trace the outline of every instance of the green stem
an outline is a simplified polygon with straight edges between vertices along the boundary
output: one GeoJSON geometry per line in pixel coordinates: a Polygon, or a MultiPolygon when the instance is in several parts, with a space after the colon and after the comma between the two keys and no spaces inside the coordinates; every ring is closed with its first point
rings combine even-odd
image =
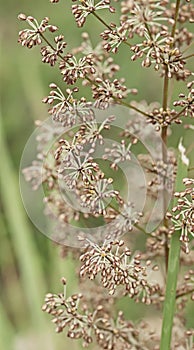
{"type": "Polygon", "coordinates": [[[131,104],[119,99],[113,97],[114,100],[120,104],[134,110],[139,113],[145,116],[145,117],[149,117],[151,116],[147,113],[132,105],[131,104]]]}
{"type": "MultiPolygon", "coordinates": [[[[161,337],[160,350],[170,350],[171,338],[172,333],[173,321],[175,311],[176,293],[177,281],[179,269],[180,251],[181,244],[180,239],[180,232],[175,232],[171,237],[169,254],[167,276],[166,289],[164,306],[163,313],[163,317],[162,332],[161,337]]],[[[187,166],[183,163],[181,159],[179,159],[178,166],[177,179],[175,189],[176,193],[183,189],[182,179],[187,176],[187,166]]]]}
{"type": "MultiPolygon", "coordinates": [[[[193,57],[194,55],[194,53],[190,54],[186,56],[182,56],[181,59],[181,60],[185,60],[193,57]]],[[[176,58],[178,59],[173,60],[173,62],[179,61],[180,59],[181,58],[176,58]]]]}
{"type": "Polygon", "coordinates": [[[168,70],[166,65],[165,70],[164,82],[163,91],[163,109],[166,110],[168,106],[168,91],[169,85],[168,70]]]}
{"type": "Polygon", "coordinates": [[[171,36],[174,37],[177,23],[178,16],[180,3],[180,0],[177,0],[176,2],[176,6],[175,13],[174,22],[171,33],[171,36]]]}
{"type": "Polygon", "coordinates": [[[92,12],[92,15],[96,17],[101,23],[111,31],[112,31],[112,28],[98,15],[94,12],[92,12]]]}
{"type": "Polygon", "coordinates": [[[160,350],[170,350],[171,337],[173,321],[175,309],[176,291],[177,282],[179,267],[180,245],[179,234],[176,233],[172,235],[170,244],[169,259],[168,265],[167,282],[165,300],[163,316],[163,323],[160,350]]]}
{"type": "Polygon", "coordinates": [[[147,23],[145,21],[145,27],[147,30],[151,40],[153,41],[152,33],[151,32],[147,23]]]}
{"type": "MultiPolygon", "coordinates": [[[[169,84],[168,71],[166,66],[165,68],[164,84],[163,89],[163,109],[166,110],[168,106],[168,94],[169,84]]],[[[162,142],[163,140],[162,147],[162,159],[164,164],[166,164],[167,160],[167,128],[169,127],[165,126],[162,126],[161,134],[162,142]]],[[[169,250],[168,243],[168,238],[166,237],[164,249],[165,249],[165,263],[166,269],[167,271],[168,263],[169,250]]],[[[164,215],[165,215],[167,208],[167,199],[165,187],[165,177],[164,179],[163,202],[163,211],[164,215]]],[[[164,218],[163,223],[165,227],[168,227],[168,223],[165,217],[164,218]]]]}
{"type": "Polygon", "coordinates": [[[15,332],[12,325],[9,320],[1,300],[0,301],[0,348],[3,350],[9,350],[13,349],[14,338],[15,332]]]}

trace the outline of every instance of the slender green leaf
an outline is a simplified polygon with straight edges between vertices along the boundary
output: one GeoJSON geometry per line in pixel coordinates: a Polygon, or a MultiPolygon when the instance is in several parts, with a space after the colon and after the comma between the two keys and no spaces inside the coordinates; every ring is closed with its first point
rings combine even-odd
{"type": "Polygon", "coordinates": [[[42,326],[44,322],[44,315],[42,314],[41,307],[43,296],[46,290],[42,268],[32,233],[29,228],[28,224],[21,201],[19,190],[19,184],[7,149],[3,132],[2,121],[1,114],[0,117],[0,138],[1,160],[2,165],[0,175],[0,180],[2,199],[3,204],[6,214],[7,221],[17,257],[21,275],[22,283],[28,302],[30,313],[29,318],[32,318],[34,325],[38,327],[42,326]]]}
{"type": "MultiPolygon", "coordinates": [[[[168,265],[167,278],[165,299],[164,306],[163,315],[163,319],[162,332],[161,337],[160,350],[170,350],[171,338],[172,333],[173,321],[175,311],[176,293],[177,281],[179,269],[180,251],[181,248],[180,235],[181,232],[175,232],[171,237],[169,254],[168,265]]],[[[182,144],[182,140],[181,139],[179,146],[180,155],[179,156],[177,174],[175,189],[176,192],[182,191],[184,187],[183,184],[183,178],[187,177],[188,166],[189,164],[188,160],[185,154],[185,150],[182,144]]],[[[174,205],[176,205],[176,200],[174,200],[174,205]]]]}

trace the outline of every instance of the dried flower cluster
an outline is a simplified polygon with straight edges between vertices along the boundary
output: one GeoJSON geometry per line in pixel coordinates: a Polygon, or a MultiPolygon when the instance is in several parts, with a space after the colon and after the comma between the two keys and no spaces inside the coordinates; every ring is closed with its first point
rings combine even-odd
{"type": "MultiPolygon", "coordinates": [[[[141,344],[146,349],[142,342],[143,340],[141,334],[146,329],[146,325],[142,323],[138,330],[132,322],[125,320],[122,311],[119,311],[116,318],[112,318],[107,314],[102,305],[97,305],[93,312],[89,310],[82,294],[75,294],[67,298],[66,297],[66,287],[64,293],[56,295],[51,294],[47,294],[45,298],[45,303],[42,309],[52,315],[52,320],[56,327],[56,332],[61,332],[66,328],[68,328],[67,336],[73,339],[77,339],[81,338],[83,341],[83,346],[85,347],[92,343],[95,339],[98,345],[104,349],[113,349],[118,348],[122,350],[127,349],[133,349],[135,350],[140,349],[141,344]]],[[[155,336],[153,332],[149,331],[150,338],[154,341],[155,336]]],[[[66,282],[64,278],[62,280],[64,286],[66,286],[66,282]]]]}
{"type": "MultiPolygon", "coordinates": [[[[108,289],[110,294],[113,295],[116,289],[119,285],[124,285],[126,292],[131,298],[135,298],[137,302],[140,300],[147,304],[151,304],[151,296],[157,292],[160,286],[156,285],[153,285],[147,281],[148,273],[147,268],[151,263],[148,259],[144,266],[141,260],[141,255],[137,253],[134,257],[130,251],[126,246],[122,252],[120,252],[121,247],[124,245],[124,241],[114,241],[107,244],[105,242],[102,247],[92,244],[86,252],[79,259],[84,263],[81,267],[80,273],[82,277],[87,275],[90,279],[94,279],[96,275],[100,274],[103,286],[108,289]]],[[[158,266],[154,266],[155,271],[158,266]]]]}
{"type": "MultiPolygon", "coordinates": [[[[193,129],[194,103],[193,75],[191,68],[193,34],[190,28],[194,21],[194,7],[191,1],[147,0],[72,0],[72,13],[77,26],[82,27],[92,19],[102,25],[99,41],[95,46],[87,32],[82,32],[82,40],[79,46],[71,50],[57,26],[49,24],[47,16],[40,23],[34,17],[21,14],[17,16],[29,27],[19,32],[19,43],[28,48],[40,46],[42,62],[58,69],[61,83],[50,83],[50,93],[42,101],[48,105],[48,112],[51,117],[48,123],[37,122],[39,133],[37,137],[37,159],[22,172],[35,191],[43,186],[44,192],[45,215],[55,221],[57,227],[52,237],[58,242],[72,244],[77,239],[84,250],[80,253],[70,247],[63,247],[64,258],[70,251],[76,262],[81,261],[76,271],[82,293],[66,297],[66,280],[62,280],[65,289],[63,294],[47,294],[43,310],[52,315],[58,333],[66,329],[68,338],[83,340],[83,347],[96,341],[98,347],[110,350],[193,350],[194,329],[187,329],[185,307],[194,300],[194,255],[194,181],[192,177],[192,168],[187,157],[193,146],[186,151],[179,139],[180,132],[176,132],[177,128],[191,133],[193,129]],[[133,61],[140,61],[140,69],[154,71],[150,78],[152,84],[157,76],[163,81],[160,101],[139,101],[137,89],[126,84],[125,78],[119,75],[121,62],[117,55],[121,48],[126,51],[126,61],[133,67],[133,61]],[[161,312],[164,307],[162,333],[149,323],[160,324],[159,318],[151,313],[149,322],[134,322],[125,318],[122,311],[117,311],[114,307],[121,298],[126,302],[128,296],[134,301],[148,305],[152,304],[161,318],[161,312]],[[126,165],[141,166],[146,186],[131,172],[138,185],[135,195],[139,198],[146,187],[146,204],[140,208],[130,197],[126,190],[128,178],[124,172],[126,165]],[[127,118],[117,126],[114,110],[117,106],[127,109],[127,118]],[[155,143],[155,160],[149,152],[149,147],[155,136],[161,138],[161,148],[155,143]],[[179,151],[167,147],[172,133],[175,139],[170,144],[180,144],[179,151]],[[71,236],[70,225],[75,225],[78,233],[76,237],[71,236]],[[147,230],[150,218],[159,224],[147,230]],[[169,207],[169,196],[172,192],[175,197],[169,207]],[[161,222],[157,222],[157,214],[164,214],[161,222]],[[112,19],[110,23],[106,19],[107,10],[112,19]],[[179,259],[181,263],[179,278],[177,282],[179,259]],[[148,149],[140,144],[147,140],[148,149]],[[174,82],[179,92],[173,93],[174,82]],[[181,170],[177,159],[181,158],[181,170]],[[98,120],[98,113],[104,117],[98,120]],[[155,206],[158,198],[161,204],[155,206]],[[125,241],[120,238],[125,234],[125,241]],[[95,232],[99,235],[96,241],[95,232]],[[185,187],[182,191],[182,181],[185,187]]],[[[54,4],[60,0],[49,0],[54,4]]],[[[120,119],[124,116],[121,108],[120,119]]],[[[131,188],[136,183],[131,181],[131,188]]]]}
{"type": "Polygon", "coordinates": [[[53,33],[58,29],[57,27],[49,24],[49,18],[45,17],[39,24],[35,18],[31,16],[26,16],[25,14],[21,14],[17,17],[22,21],[26,21],[27,23],[30,27],[30,29],[21,30],[19,33],[19,43],[20,43],[28,48],[32,48],[32,47],[37,45],[41,45],[43,40],[42,39],[43,33],[47,30],[48,30],[53,33]]]}
{"type": "MultiPolygon", "coordinates": [[[[52,316],[52,321],[55,325],[57,334],[67,329],[67,336],[72,339],[82,339],[83,347],[88,347],[91,343],[96,342],[100,348],[109,350],[118,349],[125,350],[123,349],[138,350],[143,349],[147,350],[151,349],[158,350],[158,346],[159,336],[156,331],[150,329],[149,323],[141,322],[138,325],[131,321],[127,321],[124,317],[123,312],[119,311],[115,316],[112,316],[110,310],[108,312],[105,306],[93,303],[91,307],[88,306],[88,299],[85,299],[85,295],[79,294],[74,294],[69,297],[66,297],[66,280],[62,277],[62,283],[64,287],[64,292],[57,295],[50,293],[46,295],[44,304],[42,310],[52,316]]],[[[193,350],[193,330],[188,330],[184,333],[182,329],[183,325],[178,318],[175,321],[176,326],[173,336],[174,340],[172,350],[180,350],[184,349],[193,350]]]]}

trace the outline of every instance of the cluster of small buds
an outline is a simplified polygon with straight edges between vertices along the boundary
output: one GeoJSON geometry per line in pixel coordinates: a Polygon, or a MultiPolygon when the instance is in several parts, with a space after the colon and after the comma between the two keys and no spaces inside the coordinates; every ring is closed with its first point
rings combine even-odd
{"type": "MultiPolygon", "coordinates": [[[[129,29],[129,37],[132,38],[136,34],[142,37],[149,26],[153,32],[160,31],[163,26],[161,22],[166,21],[170,22],[166,15],[166,6],[168,3],[168,1],[144,1],[139,0],[137,1],[127,1],[122,3],[121,11],[122,13],[121,20],[127,22],[129,29]]],[[[173,21],[171,18],[171,24],[173,21]]]]}
{"type": "Polygon", "coordinates": [[[40,128],[39,129],[39,132],[36,137],[37,147],[38,155],[37,153],[37,157],[40,161],[41,160],[45,159],[46,154],[48,151],[48,146],[53,139],[57,138],[64,132],[64,128],[61,124],[55,123],[44,123],[43,121],[37,120],[35,122],[36,127],[40,128]]]}
{"type": "Polygon", "coordinates": [[[170,3],[169,2],[168,0],[159,0],[161,1],[155,0],[150,0],[146,1],[142,0],[134,1],[136,0],[127,0],[124,2],[122,2],[121,7],[122,19],[125,20],[127,19],[127,15],[134,9],[137,4],[139,6],[137,7],[142,7],[142,11],[145,11],[146,6],[150,7],[150,10],[154,10],[158,11],[159,9],[164,11],[166,6],[170,3]]]}
{"type": "Polygon", "coordinates": [[[111,185],[114,179],[110,178],[104,178],[104,174],[103,173],[94,177],[93,181],[86,186],[80,194],[81,205],[84,207],[90,208],[90,213],[92,213],[96,216],[102,215],[106,215],[106,212],[108,204],[110,203],[113,198],[117,198],[119,196],[119,192],[113,189],[111,185]]]}
{"type": "Polygon", "coordinates": [[[59,122],[64,126],[73,126],[76,122],[76,121],[80,122],[84,122],[93,119],[93,112],[91,106],[93,105],[89,102],[86,102],[86,99],[82,97],[78,100],[74,98],[73,94],[78,92],[77,86],[72,89],[66,89],[67,96],[65,96],[59,87],[56,84],[52,83],[48,86],[52,89],[50,92],[49,96],[45,97],[42,101],[47,104],[52,106],[48,111],[50,115],[52,115],[54,121],[59,122]]]}
{"type": "Polygon", "coordinates": [[[184,282],[178,287],[177,292],[177,298],[181,298],[183,295],[184,299],[186,296],[190,297],[191,300],[194,301],[194,270],[192,269],[191,269],[185,274],[184,278],[184,282]]]}
{"type": "Polygon", "coordinates": [[[62,282],[64,286],[64,293],[56,295],[50,293],[46,295],[45,299],[45,303],[42,308],[43,311],[49,313],[53,317],[52,321],[56,326],[56,332],[58,333],[63,331],[67,326],[69,329],[67,335],[72,339],[76,339],[83,338],[84,342],[88,344],[92,342],[92,339],[90,335],[90,329],[93,325],[94,319],[98,310],[95,311],[94,314],[89,313],[85,310],[81,313],[78,309],[80,301],[82,298],[82,294],[75,294],[66,299],[66,281],[63,277],[62,282]]]}
{"type": "Polygon", "coordinates": [[[174,321],[174,329],[172,339],[172,350],[192,350],[194,349],[194,345],[193,338],[194,330],[192,329],[186,329],[184,320],[183,319],[181,316],[181,313],[180,313],[176,315],[174,321]]]}
{"type": "Polygon", "coordinates": [[[44,168],[41,160],[36,160],[32,162],[31,166],[28,167],[23,169],[23,174],[25,178],[26,181],[31,183],[32,187],[33,190],[37,190],[41,184],[47,182],[48,186],[50,189],[53,188],[54,182],[53,173],[52,175],[51,169],[46,169],[46,163],[44,168]]]}
{"type": "Polygon", "coordinates": [[[180,80],[182,76],[183,77],[187,76],[187,70],[184,69],[186,62],[183,58],[178,48],[172,49],[168,47],[164,52],[163,56],[163,60],[162,65],[163,63],[163,69],[167,68],[168,75],[168,79],[169,78],[175,77],[178,80],[180,80]]]}
{"type": "Polygon", "coordinates": [[[183,108],[182,112],[180,113],[186,117],[189,116],[194,117],[194,91],[193,84],[194,86],[194,81],[192,81],[187,84],[187,88],[189,89],[189,92],[187,96],[186,95],[182,93],[179,95],[180,99],[180,100],[174,102],[174,106],[178,106],[182,108],[183,108]]]}
{"type": "MultiPolygon", "coordinates": [[[[92,78],[92,80],[98,78],[96,77],[105,78],[111,78],[118,72],[120,68],[118,64],[114,63],[113,58],[108,56],[108,54],[104,51],[103,46],[101,42],[94,47],[87,32],[83,32],[82,37],[83,41],[79,47],[73,49],[72,52],[74,54],[80,53],[80,52],[85,55],[92,54],[93,59],[95,66],[95,73],[92,74],[92,76],[90,75],[87,76],[92,78]]],[[[89,83],[86,79],[84,83],[89,83]]]]}
{"type": "Polygon", "coordinates": [[[75,152],[75,154],[79,154],[80,151],[84,149],[83,148],[79,142],[78,143],[76,138],[75,138],[71,141],[73,142],[68,142],[68,141],[64,139],[60,139],[58,142],[58,146],[55,152],[55,158],[57,162],[57,165],[61,164],[61,162],[65,161],[70,153],[75,152]]]}
{"type": "Polygon", "coordinates": [[[102,145],[104,143],[104,139],[102,135],[102,131],[105,131],[110,130],[111,124],[115,119],[115,117],[113,116],[109,116],[101,123],[97,123],[96,119],[94,118],[91,122],[87,122],[84,124],[82,124],[79,130],[76,135],[79,138],[77,139],[81,139],[83,144],[87,142],[88,142],[94,146],[95,145],[97,141],[102,145]]]}
{"type": "MultiPolygon", "coordinates": [[[[180,24],[183,24],[188,21],[188,22],[193,23],[194,13],[194,9],[193,5],[190,0],[185,0],[187,1],[180,4],[180,9],[178,15],[178,19],[177,19],[180,24]]],[[[174,19],[174,13],[175,15],[176,8],[174,3],[171,3],[170,6],[171,6],[170,11],[167,11],[167,15],[170,17],[171,15],[174,19]]]]}
{"type": "Polygon", "coordinates": [[[173,152],[168,152],[168,156],[166,162],[160,159],[156,160],[154,163],[152,159],[151,159],[149,155],[139,155],[138,158],[141,163],[141,165],[145,170],[145,171],[148,175],[148,194],[154,197],[158,191],[162,191],[165,189],[171,192],[173,190],[176,177],[177,163],[176,159],[173,152]],[[151,179],[150,177],[151,174],[151,179]]]}
{"type": "MultiPolygon", "coordinates": [[[[92,156],[93,148],[91,148],[89,152],[84,152],[85,139],[81,129],[81,134],[77,133],[76,136],[71,144],[67,141],[62,139],[59,142],[59,146],[55,153],[55,158],[57,162],[56,167],[59,179],[63,179],[66,186],[70,189],[74,189],[76,192],[77,199],[81,206],[89,209],[90,213],[95,216],[104,215],[106,214],[106,209],[113,198],[119,198],[119,192],[112,187],[113,180],[110,178],[105,178],[104,173],[100,171],[98,164],[93,160],[92,156]]],[[[94,146],[95,146],[94,142],[101,138],[95,135],[95,139],[92,140],[94,146]]],[[[91,137],[86,141],[91,142],[91,137]]]]}
{"type": "Polygon", "coordinates": [[[109,52],[117,53],[119,47],[121,43],[127,40],[127,35],[126,37],[127,31],[126,24],[120,25],[122,26],[116,27],[116,25],[112,23],[110,25],[110,29],[105,29],[103,33],[101,33],[101,36],[104,41],[105,39],[105,42],[103,46],[106,51],[109,52]]]}
{"type": "MultiPolygon", "coordinates": [[[[144,349],[148,350],[151,349],[158,350],[159,336],[155,332],[151,330],[149,325],[145,322],[140,322],[137,326],[131,321],[126,321],[122,311],[118,311],[116,316],[112,317],[110,311],[105,309],[101,304],[97,304],[96,299],[91,308],[88,307],[88,301],[85,295],[80,294],[74,294],[69,297],[66,297],[66,282],[65,278],[62,278],[62,282],[64,289],[63,293],[57,294],[48,293],[45,297],[45,302],[41,309],[52,317],[52,321],[55,325],[55,329],[57,333],[60,333],[67,329],[67,335],[71,340],[82,339],[83,347],[87,347],[92,343],[97,343],[99,347],[105,350],[119,350],[131,349],[135,350],[144,349]]],[[[185,330],[185,328],[180,320],[176,318],[175,328],[173,334],[173,339],[172,350],[180,350],[184,349],[193,350],[193,330],[191,329],[185,330]]]]}
{"type": "Polygon", "coordinates": [[[58,155],[57,170],[60,178],[64,180],[67,187],[72,190],[77,188],[80,182],[84,184],[90,183],[94,178],[94,174],[99,171],[99,167],[97,163],[93,159],[90,153],[84,151],[82,147],[80,148],[77,147],[75,150],[70,149],[66,154],[67,155],[61,154],[59,158],[58,155]]]}
{"type": "MultiPolygon", "coordinates": [[[[59,236],[62,229],[64,229],[65,224],[69,223],[72,220],[78,221],[80,217],[78,211],[76,211],[65,202],[61,197],[59,193],[60,189],[55,185],[55,191],[50,192],[48,196],[44,198],[44,202],[45,208],[44,212],[50,219],[56,223],[57,220],[57,224],[55,225],[57,234],[56,236],[54,231],[53,234],[53,239],[57,238],[60,243],[60,238],[59,236]]],[[[64,233],[62,238],[63,240],[65,236],[64,233]]]]}
{"type": "Polygon", "coordinates": [[[145,39],[140,43],[131,46],[131,49],[134,53],[135,54],[131,57],[132,61],[137,60],[135,59],[142,58],[146,53],[146,58],[143,59],[142,63],[142,67],[146,67],[146,68],[150,67],[152,63],[156,64],[160,64],[162,62],[161,61],[160,57],[163,50],[164,50],[165,44],[167,44],[169,40],[168,36],[168,32],[164,30],[151,37],[150,36],[147,32],[144,33],[145,39]]]}
{"type": "Polygon", "coordinates": [[[79,59],[78,59],[74,56],[71,54],[66,54],[68,55],[64,56],[59,66],[64,81],[68,84],[72,85],[76,83],[76,82],[79,78],[83,79],[87,76],[86,75],[90,73],[93,74],[95,73],[95,69],[93,65],[93,62],[92,55],[90,54],[79,59]]]}
{"type": "Polygon", "coordinates": [[[173,109],[168,108],[164,110],[162,107],[160,108],[154,108],[152,112],[150,114],[149,112],[148,122],[154,125],[156,125],[156,129],[158,132],[161,128],[161,127],[170,125],[172,122],[173,121],[178,124],[180,124],[182,121],[177,117],[178,113],[173,109]]]}
{"type": "Polygon", "coordinates": [[[168,242],[168,247],[171,235],[169,232],[168,228],[164,227],[166,226],[161,226],[155,231],[151,233],[150,234],[147,239],[146,242],[146,247],[147,255],[145,252],[145,257],[148,255],[151,259],[151,257],[153,258],[156,256],[164,256],[165,252],[166,242],[168,242]]]}
{"type": "Polygon", "coordinates": [[[162,162],[164,161],[159,161],[154,165],[153,166],[152,172],[157,174],[156,178],[149,183],[149,186],[156,185],[157,185],[159,191],[161,188],[161,190],[165,189],[169,191],[171,191],[173,190],[176,177],[176,161],[174,158],[167,163],[162,162]]]}
{"type": "Polygon", "coordinates": [[[111,168],[117,170],[118,168],[118,164],[126,161],[130,161],[131,159],[131,148],[132,144],[130,142],[126,147],[126,143],[125,140],[121,140],[121,142],[117,144],[113,143],[111,149],[109,148],[105,148],[105,153],[103,157],[103,159],[108,160],[106,159],[113,160],[111,164],[111,168]]]}
{"type": "Polygon", "coordinates": [[[64,287],[64,292],[58,295],[49,293],[45,297],[45,303],[42,307],[42,310],[52,316],[52,322],[55,324],[57,333],[63,332],[67,328],[67,336],[73,340],[79,339],[83,339],[83,346],[86,347],[95,341],[102,349],[114,350],[118,349],[122,350],[129,349],[139,350],[142,345],[141,333],[145,329],[145,325],[142,324],[139,329],[130,321],[126,321],[124,318],[123,312],[119,311],[116,318],[112,318],[107,312],[102,305],[98,304],[98,306],[93,305],[93,311],[90,311],[87,306],[88,302],[82,294],[74,294],[67,298],[66,295],[66,282],[65,278],[62,278],[62,282],[64,287]]]}
{"type": "Polygon", "coordinates": [[[102,330],[97,330],[96,334],[100,337],[99,338],[98,344],[105,349],[121,349],[119,350],[131,349],[132,343],[134,349],[136,349],[140,346],[138,339],[139,332],[135,329],[134,324],[131,322],[127,322],[124,318],[123,312],[119,311],[117,318],[114,320],[109,317],[106,315],[102,320],[102,328],[104,328],[107,330],[104,334],[100,331],[102,330]]]}
{"type": "Polygon", "coordinates": [[[115,10],[110,4],[110,0],[104,0],[98,1],[95,5],[95,0],[71,0],[74,2],[79,2],[76,4],[72,5],[72,12],[75,18],[78,27],[82,27],[83,26],[85,22],[87,17],[92,13],[94,13],[99,10],[106,9],[110,9],[108,10],[112,13],[116,11],[115,10]]]}
{"type": "Polygon", "coordinates": [[[111,81],[108,79],[102,80],[104,79],[98,78],[95,81],[95,85],[93,85],[92,89],[93,97],[95,101],[94,105],[98,108],[108,108],[108,106],[116,100],[118,101],[123,99],[127,97],[129,91],[125,85],[123,85],[123,80],[113,79],[115,80],[111,81]]]}
{"type": "Polygon", "coordinates": [[[42,61],[42,62],[50,64],[52,66],[54,66],[57,61],[58,57],[61,55],[63,55],[64,49],[66,47],[67,43],[63,41],[64,37],[63,35],[59,35],[54,38],[54,40],[56,44],[56,48],[49,46],[43,46],[41,49],[41,55],[43,56],[42,61]]]}
{"type": "Polygon", "coordinates": [[[50,25],[49,24],[49,19],[50,18],[46,17],[42,20],[40,24],[39,24],[35,18],[31,16],[27,16],[24,14],[19,14],[18,19],[23,20],[21,21],[26,21],[31,28],[22,30],[19,33],[19,37],[18,42],[22,44],[22,46],[26,46],[27,48],[31,48],[36,45],[40,45],[42,42],[42,34],[48,29],[51,33],[55,32],[58,28],[56,26],[50,25]]]}
{"type": "Polygon", "coordinates": [[[143,215],[141,212],[137,211],[133,203],[129,201],[125,203],[120,197],[117,199],[120,205],[119,210],[120,211],[116,211],[112,207],[111,210],[105,218],[107,221],[111,221],[109,224],[109,231],[110,231],[106,237],[108,239],[119,239],[119,237],[121,237],[125,234],[133,230],[135,225],[137,225],[143,215]]]}
{"type": "Polygon", "coordinates": [[[175,43],[175,39],[169,37],[168,32],[164,31],[158,33],[150,38],[149,34],[145,32],[146,39],[142,43],[133,45],[131,48],[135,54],[131,58],[133,61],[146,55],[142,62],[142,66],[147,68],[154,64],[154,69],[157,71],[161,70],[161,76],[167,68],[168,79],[174,77],[179,80],[183,77],[187,76],[187,70],[184,69],[186,62],[182,57],[182,55],[178,47],[172,48],[175,43]]]}
{"type": "Polygon", "coordinates": [[[184,44],[190,45],[192,42],[193,37],[193,33],[188,30],[187,28],[183,27],[178,30],[176,29],[175,33],[174,42],[175,44],[179,49],[180,50],[182,46],[186,45],[184,44]]]}
{"type": "Polygon", "coordinates": [[[99,246],[90,242],[88,248],[85,253],[81,255],[80,260],[83,263],[80,270],[81,277],[87,276],[91,279],[94,279],[100,273],[102,285],[109,290],[110,295],[114,294],[118,286],[122,285],[125,286],[124,294],[126,294],[131,298],[133,298],[137,301],[142,301],[143,303],[150,304],[152,295],[158,292],[159,285],[151,285],[147,280],[147,268],[152,263],[148,260],[144,266],[141,260],[141,255],[138,253],[133,256],[130,250],[126,247],[123,249],[120,248],[124,245],[124,241],[111,241],[99,246]]]}
{"type": "Polygon", "coordinates": [[[23,174],[26,181],[31,183],[33,190],[37,190],[42,184],[46,185],[47,189],[51,190],[55,188],[57,183],[58,176],[54,157],[54,152],[53,154],[52,149],[48,156],[48,147],[54,139],[59,137],[64,131],[63,127],[56,124],[43,123],[40,121],[36,121],[36,124],[39,128],[39,132],[36,137],[37,145],[37,159],[33,161],[31,165],[23,169],[23,174]]]}
{"type": "Polygon", "coordinates": [[[172,212],[174,214],[167,213],[167,217],[170,218],[173,224],[172,229],[171,227],[171,232],[175,231],[179,231],[181,232],[180,237],[180,241],[183,243],[185,251],[188,255],[189,251],[189,246],[190,236],[194,238],[194,180],[189,178],[184,178],[183,182],[186,188],[184,191],[180,192],[175,192],[175,196],[177,199],[177,203],[175,207],[173,207],[172,212]]]}

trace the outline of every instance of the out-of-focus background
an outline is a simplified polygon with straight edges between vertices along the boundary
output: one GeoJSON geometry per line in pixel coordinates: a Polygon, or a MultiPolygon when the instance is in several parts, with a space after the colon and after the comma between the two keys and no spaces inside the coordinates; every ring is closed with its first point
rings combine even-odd
{"type": "MultiPolygon", "coordinates": [[[[55,335],[53,326],[49,321],[49,317],[41,312],[41,307],[45,293],[49,291],[56,292],[61,292],[60,278],[64,276],[68,278],[70,292],[76,290],[76,283],[74,275],[75,267],[70,257],[63,261],[60,256],[60,249],[42,234],[38,232],[28,219],[22,204],[19,189],[18,180],[20,159],[26,142],[34,129],[34,121],[38,119],[43,120],[47,117],[47,109],[40,101],[49,91],[48,85],[51,81],[63,86],[60,75],[56,69],[42,63],[39,48],[29,50],[17,44],[18,31],[24,28],[25,24],[17,20],[17,15],[22,12],[35,17],[39,20],[46,16],[50,17],[50,23],[58,25],[70,47],[77,45],[81,42],[81,32],[89,31],[95,44],[98,40],[98,35],[103,29],[100,23],[96,22],[94,18],[88,18],[87,25],[82,29],[78,29],[71,13],[71,0],[65,0],[55,5],[50,4],[48,0],[19,1],[1,0],[0,21],[0,70],[1,92],[0,119],[1,189],[0,214],[0,349],[9,350],[37,350],[45,348],[53,350],[66,349],[69,345],[73,349],[80,349],[79,343],[69,342],[64,335],[55,335]]],[[[120,53],[116,57],[116,61],[121,63],[121,76],[125,77],[128,85],[139,89],[138,100],[145,99],[149,101],[161,100],[162,81],[151,70],[147,71],[142,69],[139,62],[130,65],[130,55],[126,52],[126,48],[122,48],[120,53]]],[[[176,125],[170,146],[176,146],[182,133],[176,125]]],[[[189,131],[184,144],[189,145],[193,134],[189,131]]],[[[181,82],[173,91],[176,96],[181,89],[181,82]]],[[[101,11],[102,15],[111,20],[106,11],[101,11]]]]}

